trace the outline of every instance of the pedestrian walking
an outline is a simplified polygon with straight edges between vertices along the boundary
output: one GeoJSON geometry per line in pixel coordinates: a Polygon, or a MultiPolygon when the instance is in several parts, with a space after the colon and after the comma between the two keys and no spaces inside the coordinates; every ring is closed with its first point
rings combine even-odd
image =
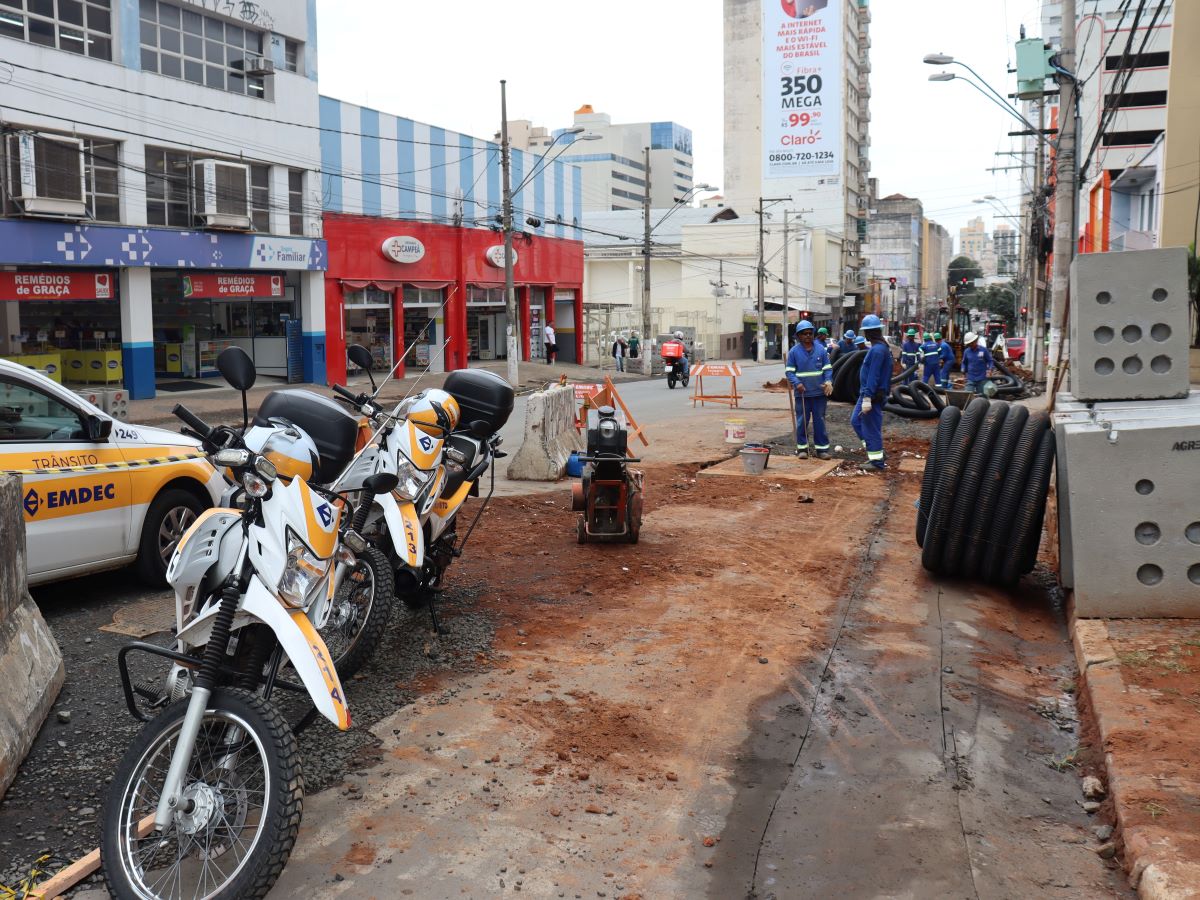
{"type": "Polygon", "coordinates": [[[922,347],[917,342],[917,331],[913,328],[909,328],[906,333],[905,340],[901,345],[900,364],[902,370],[912,367],[912,372],[905,376],[904,383],[909,384],[917,379],[917,369],[924,357],[922,347]]]}
{"type": "Polygon", "coordinates": [[[994,361],[989,351],[982,343],[974,332],[967,332],[964,338],[962,365],[966,380],[966,390],[982,395],[983,391],[983,385],[994,366],[994,361]]]}
{"type": "Polygon", "coordinates": [[[616,363],[616,370],[619,372],[625,372],[625,360],[628,350],[628,346],[626,341],[622,336],[618,335],[612,347],[612,355],[616,363]]]}
{"type": "Polygon", "coordinates": [[[832,393],[832,368],[827,350],[816,338],[812,322],[805,320],[797,324],[795,331],[797,342],[790,350],[786,361],[785,374],[794,391],[796,408],[796,456],[807,459],[811,450],[820,459],[831,459],[825,421],[828,398],[832,393]]]}
{"type": "Polygon", "coordinates": [[[629,357],[632,359],[638,358],[640,351],[640,339],[636,331],[631,333],[629,341],[629,357]]]}
{"type": "Polygon", "coordinates": [[[883,334],[882,322],[878,316],[871,314],[863,318],[861,329],[870,346],[861,368],[859,397],[851,417],[851,426],[865,446],[869,470],[886,470],[882,431],[884,404],[892,373],[892,355],[883,334]]]}
{"type": "Polygon", "coordinates": [[[546,361],[548,365],[553,365],[556,360],[556,355],[557,351],[555,330],[550,322],[543,327],[543,337],[546,350],[546,361]]]}
{"type": "Polygon", "coordinates": [[[934,335],[930,333],[925,333],[921,349],[923,369],[922,374],[922,381],[936,385],[939,383],[939,373],[938,344],[934,339],[934,335]]]}
{"type": "Polygon", "coordinates": [[[935,333],[934,338],[938,343],[939,378],[941,389],[950,390],[950,372],[956,360],[953,348],[948,341],[939,333],[935,333]]]}

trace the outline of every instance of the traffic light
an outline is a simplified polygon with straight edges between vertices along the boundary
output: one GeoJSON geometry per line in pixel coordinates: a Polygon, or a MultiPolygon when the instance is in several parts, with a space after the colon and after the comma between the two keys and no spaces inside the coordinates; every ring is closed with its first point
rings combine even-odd
{"type": "Polygon", "coordinates": [[[889,289],[894,292],[897,287],[897,278],[893,276],[894,277],[889,277],[889,289]]]}
{"type": "Polygon", "coordinates": [[[968,282],[968,278],[964,276],[965,277],[962,277],[960,282],[963,287],[966,287],[968,282]]]}
{"type": "Polygon", "coordinates": [[[1028,311],[1028,307],[1022,306],[1020,309],[1020,314],[1023,316],[1027,315],[1028,311]]]}

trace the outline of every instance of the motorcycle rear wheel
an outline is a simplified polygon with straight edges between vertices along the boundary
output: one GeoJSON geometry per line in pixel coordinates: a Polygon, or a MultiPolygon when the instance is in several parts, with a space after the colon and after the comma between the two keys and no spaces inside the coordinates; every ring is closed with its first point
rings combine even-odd
{"type": "Polygon", "coordinates": [[[302,815],[303,787],[300,753],[293,733],[275,706],[244,690],[216,689],[210,698],[183,782],[183,800],[164,833],[155,832],[152,819],[189,702],[188,697],[171,705],[143,727],[123,756],[106,798],[101,839],[101,860],[109,891],[117,898],[264,898],[283,870],[294,845],[302,815]]]}
{"type": "Polygon", "coordinates": [[[674,374],[669,374],[667,377],[667,381],[669,389],[675,389],[676,378],[674,374]]]}

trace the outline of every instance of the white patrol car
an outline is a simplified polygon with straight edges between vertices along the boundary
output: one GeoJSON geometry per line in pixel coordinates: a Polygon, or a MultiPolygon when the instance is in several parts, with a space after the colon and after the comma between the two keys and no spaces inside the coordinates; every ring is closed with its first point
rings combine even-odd
{"type": "Polygon", "coordinates": [[[160,585],[178,540],[202,511],[218,503],[226,483],[204,457],[196,441],[167,430],[120,422],[35,370],[0,359],[0,471],[20,473],[23,483],[21,493],[27,540],[27,566],[30,585],[135,563],[141,577],[160,585]]]}

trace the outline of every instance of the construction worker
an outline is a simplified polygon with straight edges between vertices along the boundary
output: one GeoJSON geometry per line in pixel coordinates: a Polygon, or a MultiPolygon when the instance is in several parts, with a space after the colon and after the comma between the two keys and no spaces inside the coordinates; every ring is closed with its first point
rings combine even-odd
{"type": "Polygon", "coordinates": [[[910,328],[906,331],[905,340],[901,345],[900,364],[902,370],[912,367],[913,371],[905,377],[904,383],[909,384],[916,380],[917,367],[923,359],[923,352],[921,346],[916,342],[917,334],[916,328],[910,328]]]}
{"type": "Polygon", "coordinates": [[[820,344],[824,346],[828,353],[835,345],[830,336],[828,329],[823,327],[817,329],[817,335],[816,339],[820,344]]]}
{"type": "Polygon", "coordinates": [[[950,390],[950,372],[955,362],[954,350],[948,341],[939,333],[935,333],[934,338],[938,343],[939,379],[940,387],[944,390],[950,390]]]}
{"type": "Polygon", "coordinates": [[[882,322],[878,316],[871,314],[864,317],[860,329],[871,345],[861,367],[859,397],[851,418],[851,426],[865,445],[869,469],[879,471],[887,469],[884,457],[882,428],[885,399],[892,375],[892,355],[883,334],[882,322]]]}
{"type": "Polygon", "coordinates": [[[830,460],[829,443],[825,423],[827,399],[832,393],[832,368],[826,348],[816,340],[812,321],[803,320],[796,325],[797,342],[789,351],[784,372],[794,391],[796,410],[796,456],[807,460],[811,447],[819,459],[830,460]],[[808,428],[811,420],[811,442],[808,428]]]}
{"type": "Polygon", "coordinates": [[[855,334],[853,330],[846,330],[843,334],[843,336],[838,345],[842,352],[846,353],[854,351],[854,342],[855,334]]]}
{"type": "Polygon", "coordinates": [[[935,334],[925,333],[921,350],[923,366],[922,375],[922,381],[936,385],[939,383],[938,344],[935,339],[935,334]]]}
{"type": "Polygon", "coordinates": [[[994,366],[994,361],[988,349],[974,332],[968,332],[964,337],[964,346],[962,360],[962,368],[965,374],[966,382],[966,390],[983,395],[983,385],[994,366]]]}
{"type": "Polygon", "coordinates": [[[858,350],[867,349],[868,342],[866,337],[861,334],[854,336],[853,343],[853,349],[858,350]]]}

